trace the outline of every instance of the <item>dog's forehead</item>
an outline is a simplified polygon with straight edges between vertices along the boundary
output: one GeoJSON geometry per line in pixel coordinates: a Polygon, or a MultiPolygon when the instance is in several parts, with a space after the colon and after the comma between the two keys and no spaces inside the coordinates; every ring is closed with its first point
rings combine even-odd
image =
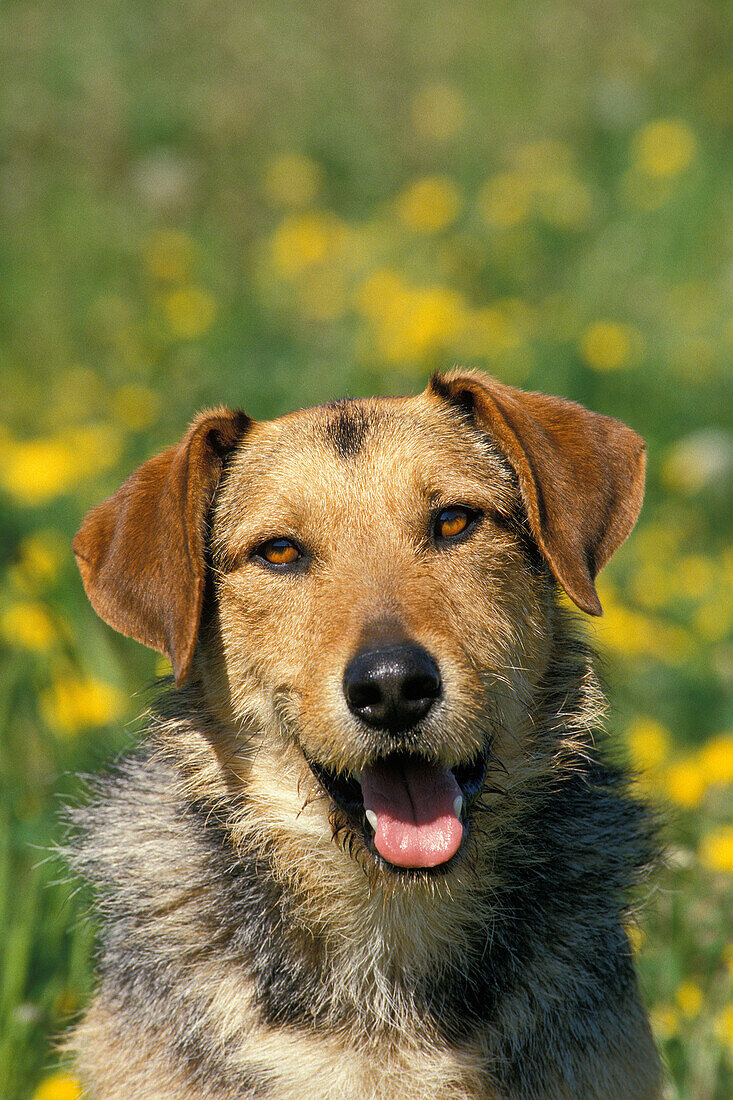
{"type": "Polygon", "coordinates": [[[496,445],[454,408],[423,393],[415,397],[346,399],[285,415],[273,421],[255,423],[232,460],[227,483],[229,491],[269,495],[271,499],[315,492],[321,497],[331,489],[357,491],[359,486],[389,484],[394,492],[434,481],[446,482],[452,477],[485,481],[493,472],[499,481],[511,480],[511,472],[496,445]]]}

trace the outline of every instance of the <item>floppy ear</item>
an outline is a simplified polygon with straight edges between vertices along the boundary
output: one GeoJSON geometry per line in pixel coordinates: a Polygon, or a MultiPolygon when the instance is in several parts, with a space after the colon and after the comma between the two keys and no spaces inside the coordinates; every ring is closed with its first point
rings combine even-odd
{"type": "Polygon", "coordinates": [[[243,412],[221,409],[200,414],[182,441],[141,465],[113,496],[88,512],[72,544],[88,597],[98,614],[113,628],[169,656],[178,685],[184,681],[190,670],[203,602],[205,575],[205,530],[207,514],[227,456],[245,434],[251,421],[243,412]]]}
{"type": "Polygon", "coordinates": [[[628,535],[638,516],[643,496],[645,469],[645,442],[618,420],[590,412],[574,402],[508,387],[478,372],[467,371],[432,377],[429,390],[471,412],[474,422],[492,435],[515,471],[533,535],[557,580],[577,606],[593,615],[603,613],[593,581],[597,574],[628,535]]]}

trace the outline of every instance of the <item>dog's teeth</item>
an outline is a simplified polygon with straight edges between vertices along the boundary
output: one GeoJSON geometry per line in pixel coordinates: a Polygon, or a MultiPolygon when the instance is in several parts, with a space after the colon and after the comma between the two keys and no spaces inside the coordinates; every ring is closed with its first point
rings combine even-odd
{"type": "Polygon", "coordinates": [[[464,801],[462,795],[458,795],[455,799],[453,805],[455,816],[460,819],[463,807],[464,801]]]}
{"type": "Polygon", "coordinates": [[[378,825],[378,819],[376,814],[373,810],[367,809],[365,812],[366,818],[375,833],[376,833],[378,825]]]}

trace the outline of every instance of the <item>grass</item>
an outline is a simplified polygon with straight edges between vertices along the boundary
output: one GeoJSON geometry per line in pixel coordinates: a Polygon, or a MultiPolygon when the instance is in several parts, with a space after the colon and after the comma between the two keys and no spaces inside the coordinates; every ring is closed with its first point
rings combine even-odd
{"type": "Polygon", "coordinates": [[[253,0],[245,7],[162,0],[154,5],[71,0],[63,5],[15,0],[3,10],[0,191],[0,352],[5,418],[0,434],[0,1079],[6,1100],[61,1098],[52,1041],[89,996],[94,941],[85,898],[49,851],[61,840],[60,807],[83,794],[81,779],[133,743],[157,660],[97,622],[85,599],[68,548],[81,516],[145,457],[177,438],[198,407],[227,401],[261,417],[342,395],[417,390],[433,368],[459,362],[489,370],[506,381],[571,397],[631,423],[649,442],[649,491],[637,530],[603,576],[604,619],[594,625],[611,685],[615,737],[668,817],[668,861],[640,908],[639,966],[655,1029],[670,1071],[669,1096],[681,1100],[723,1100],[733,1092],[730,785],[733,780],[731,483],[733,479],[733,353],[729,237],[733,83],[731,26],[724,5],[696,0],[645,0],[636,6],[430,0],[422,6],[253,0]]]}

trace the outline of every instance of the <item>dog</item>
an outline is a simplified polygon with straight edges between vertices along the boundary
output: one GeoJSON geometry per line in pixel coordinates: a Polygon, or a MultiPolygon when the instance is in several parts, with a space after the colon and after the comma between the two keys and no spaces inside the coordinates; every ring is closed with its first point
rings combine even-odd
{"type": "Polygon", "coordinates": [[[90,1100],[336,1100],[646,1100],[660,1096],[661,1069],[640,997],[626,930],[635,888],[656,861],[656,825],[621,769],[608,761],[599,727],[605,705],[577,612],[602,613],[593,579],[633,528],[642,502],[645,461],[644,441],[620,422],[563,399],[517,390],[478,372],[456,370],[433,378],[420,396],[339,401],[263,423],[224,408],[200,414],[181,442],[148,461],[84,520],[73,544],[88,597],[107,624],[170,657],[175,683],[153,710],[146,748],[118,765],[76,817],[75,866],[97,888],[103,933],[97,993],[70,1041],[90,1100]]]}

